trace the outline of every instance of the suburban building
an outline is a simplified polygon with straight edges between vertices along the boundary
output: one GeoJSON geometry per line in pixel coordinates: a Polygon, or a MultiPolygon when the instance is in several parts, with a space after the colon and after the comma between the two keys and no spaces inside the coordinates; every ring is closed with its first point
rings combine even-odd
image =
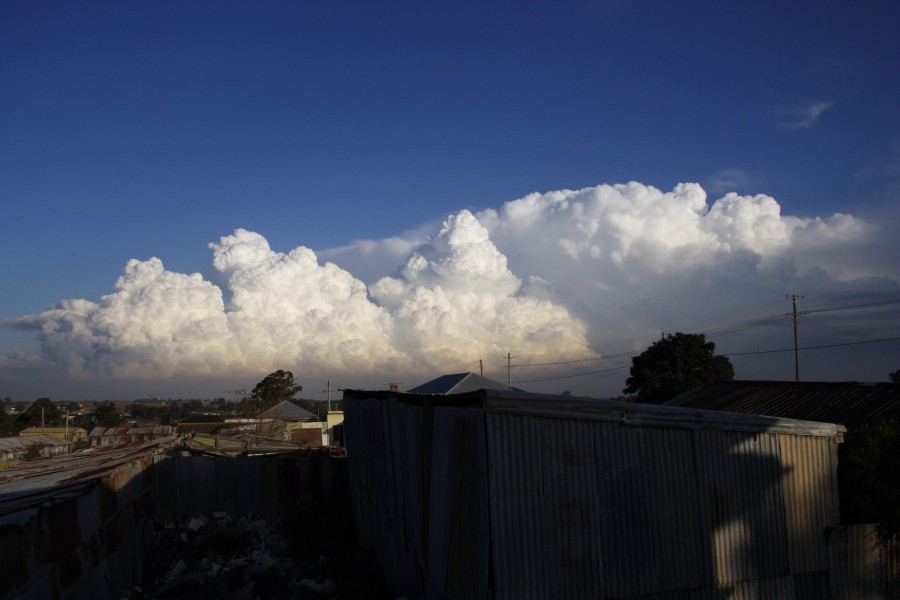
{"type": "Polygon", "coordinates": [[[172,435],[173,433],[173,427],[168,425],[160,425],[151,427],[96,427],[92,429],[89,435],[91,447],[138,443],[172,435]]]}
{"type": "Polygon", "coordinates": [[[266,437],[293,442],[303,446],[320,447],[324,445],[323,436],[323,424],[317,415],[305,409],[290,401],[286,400],[265,411],[258,416],[259,426],[259,435],[266,437]]]}
{"type": "Polygon", "coordinates": [[[76,442],[88,440],[88,431],[79,427],[38,427],[28,427],[19,432],[19,437],[39,436],[43,435],[53,437],[57,439],[76,442]]]}
{"type": "Polygon", "coordinates": [[[38,455],[45,458],[65,454],[71,451],[72,442],[48,435],[33,435],[29,436],[0,438],[0,463],[7,463],[20,461],[29,457],[29,452],[34,452],[33,448],[38,447],[38,455]]]}

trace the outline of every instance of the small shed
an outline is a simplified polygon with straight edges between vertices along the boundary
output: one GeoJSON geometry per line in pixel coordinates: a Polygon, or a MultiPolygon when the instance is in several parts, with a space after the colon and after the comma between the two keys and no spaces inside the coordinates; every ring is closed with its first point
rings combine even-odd
{"type": "Polygon", "coordinates": [[[123,444],[132,444],[169,436],[173,434],[174,427],[167,425],[158,425],[149,427],[96,427],[92,429],[89,436],[91,447],[104,446],[113,446],[123,444]]]}
{"type": "Polygon", "coordinates": [[[20,431],[18,435],[21,437],[42,436],[49,436],[62,440],[78,442],[88,440],[88,432],[84,428],[78,427],[44,427],[36,426],[26,428],[20,431]]]}
{"type": "Polygon", "coordinates": [[[0,438],[0,463],[6,463],[24,460],[30,451],[36,450],[40,457],[47,458],[68,453],[73,443],[50,435],[33,435],[27,436],[0,438]]]}
{"type": "Polygon", "coordinates": [[[348,390],[344,392],[345,431],[354,513],[362,547],[381,564],[390,593],[397,595],[466,599],[581,598],[673,600],[687,598],[828,598],[830,589],[829,530],[839,525],[836,472],[837,448],[845,428],[832,424],[659,406],[490,390],[448,396],[348,390]]]}

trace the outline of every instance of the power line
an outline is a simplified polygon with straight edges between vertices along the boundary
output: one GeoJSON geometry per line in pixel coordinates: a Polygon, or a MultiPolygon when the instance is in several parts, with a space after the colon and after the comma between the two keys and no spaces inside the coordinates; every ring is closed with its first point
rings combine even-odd
{"type": "Polygon", "coordinates": [[[876,302],[842,306],[819,309],[806,310],[804,314],[827,312],[874,307],[900,303],[900,299],[896,299],[892,300],[888,300],[876,302]]]}
{"type": "MultiPolygon", "coordinates": [[[[530,383],[555,380],[566,379],[604,373],[630,368],[632,365],[623,365],[616,367],[595,371],[559,376],[515,381],[516,384],[530,383]]],[[[867,344],[894,341],[900,340],[900,337],[871,340],[816,346],[811,346],[799,348],[801,350],[808,350],[867,344]]],[[[723,356],[737,356],[786,352],[793,352],[793,347],[788,349],[770,350],[748,352],[730,353],[724,353],[723,356]]]]}
{"type": "Polygon", "coordinates": [[[706,334],[707,338],[717,337],[740,332],[774,322],[786,318],[780,314],[775,316],[744,324],[735,326],[731,328],[718,331],[714,331],[706,334]]]}
{"type": "MultiPolygon", "coordinates": [[[[872,340],[834,344],[815,346],[801,347],[800,350],[806,350],[830,348],[836,347],[858,345],[894,341],[900,340],[900,337],[895,337],[891,338],[887,338],[872,340]]],[[[770,350],[733,353],[724,353],[725,356],[735,356],[774,353],[795,351],[793,347],[788,349],[770,350]]]]}
{"type": "MultiPolygon", "coordinates": [[[[633,357],[640,352],[627,351],[611,354],[606,354],[596,357],[541,363],[531,363],[512,365],[509,356],[507,356],[507,376],[511,379],[511,368],[516,367],[532,367],[555,366],[609,360],[624,357],[633,357]]],[[[788,317],[793,317],[793,313],[775,315],[706,334],[709,338],[722,336],[740,332],[770,324],[788,317]]],[[[830,312],[882,306],[900,303],[900,299],[888,300],[809,310],[801,313],[797,313],[797,317],[811,313],[830,312]]],[[[568,375],[517,381],[516,383],[529,383],[578,377],[624,369],[630,366],[625,365],[608,369],[568,375]]],[[[896,340],[900,338],[885,338],[876,340],[804,347],[796,347],[797,351],[876,343],[896,340]]],[[[779,350],[769,350],[733,353],[722,353],[726,356],[737,356],[795,351],[795,348],[779,350]]],[[[606,345],[611,346],[637,341],[645,338],[637,338],[630,340],[620,340],[606,345]]],[[[499,375],[502,371],[498,370],[490,373],[490,375],[499,375]]],[[[765,302],[755,306],[762,306],[769,302],[765,302]]],[[[791,299],[790,295],[786,297],[791,299]]]]}
{"type": "Polygon", "coordinates": [[[552,377],[527,380],[515,381],[516,384],[555,380],[571,378],[584,376],[608,372],[629,368],[630,368],[630,365],[622,365],[622,366],[601,370],[583,373],[561,376],[552,377]]]}
{"type": "Polygon", "coordinates": [[[521,364],[511,365],[514,367],[524,367],[545,366],[549,366],[567,364],[571,364],[587,362],[592,362],[605,359],[605,356],[599,356],[593,358],[577,359],[562,361],[543,363],[539,363],[521,364]]]}

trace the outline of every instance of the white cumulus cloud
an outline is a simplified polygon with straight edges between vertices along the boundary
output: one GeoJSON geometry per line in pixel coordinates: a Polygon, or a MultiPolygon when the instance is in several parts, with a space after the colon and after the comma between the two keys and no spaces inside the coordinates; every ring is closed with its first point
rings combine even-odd
{"type": "Polygon", "coordinates": [[[38,359],[69,376],[120,378],[255,377],[279,368],[335,379],[383,378],[415,384],[442,373],[475,370],[481,358],[496,371],[508,352],[524,363],[565,362],[639,352],[663,331],[712,331],[724,316],[738,322],[752,317],[747,307],[764,305],[777,314],[785,312],[784,294],[856,288],[876,280],[881,289],[896,290],[900,280],[895,229],[845,214],[807,218],[784,215],[778,202],[770,196],[727,193],[710,203],[702,186],[685,182],[668,191],[634,182],[532,194],[477,213],[461,210],[430,231],[427,227],[382,240],[364,240],[318,254],[301,245],[285,253],[273,250],[262,234],[240,229],[209,245],[218,286],[200,275],[168,272],[158,258],[129,261],[113,292],[95,301],[74,298],[36,315],[7,320],[5,325],[38,332],[41,357],[15,352],[0,359],[0,372],[33,367],[38,359]]]}

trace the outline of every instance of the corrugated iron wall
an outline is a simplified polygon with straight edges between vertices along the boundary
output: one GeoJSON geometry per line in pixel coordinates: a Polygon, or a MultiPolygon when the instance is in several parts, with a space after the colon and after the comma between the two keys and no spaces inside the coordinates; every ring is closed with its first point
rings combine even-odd
{"type": "Polygon", "coordinates": [[[776,433],[747,431],[747,424],[716,429],[714,421],[678,425],[677,413],[664,413],[666,426],[651,426],[633,415],[617,421],[615,409],[586,418],[567,418],[555,407],[551,415],[468,406],[432,406],[431,400],[399,397],[349,398],[345,395],[346,430],[356,517],[366,547],[384,566],[389,589],[394,593],[431,598],[481,598],[508,599],[547,598],[667,599],[686,598],[828,598],[830,593],[827,530],[839,524],[835,477],[837,440],[834,435],[791,435],[789,425],[776,433]]]}
{"type": "Polygon", "coordinates": [[[27,518],[10,520],[17,524],[0,527],[0,551],[13,570],[0,579],[0,597],[42,600],[59,597],[68,600],[122,598],[141,582],[148,552],[154,547],[159,535],[159,524],[171,517],[181,518],[232,508],[240,513],[272,518],[306,499],[318,500],[349,495],[346,459],[316,453],[228,458],[192,455],[177,450],[169,454],[145,454],[127,460],[101,478],[81,480],[42,492],[48,499],[37,509],[29,507],[27,518]]]}
{"type": "Polygon", "coordinates": [[[332,457],[318,453],[228,457],[200,455],[188,455],[183,456],[158,455],[154,457],[153,485],[153,500],[158,515],[180,518],[200,514],[206,514],[229,507],[242,514],[253,514],[268,518],[279,513],[286,501],[328,498],[335,492],[335,482],[346,478],[346,460],[341,457],[332,457]]]}

